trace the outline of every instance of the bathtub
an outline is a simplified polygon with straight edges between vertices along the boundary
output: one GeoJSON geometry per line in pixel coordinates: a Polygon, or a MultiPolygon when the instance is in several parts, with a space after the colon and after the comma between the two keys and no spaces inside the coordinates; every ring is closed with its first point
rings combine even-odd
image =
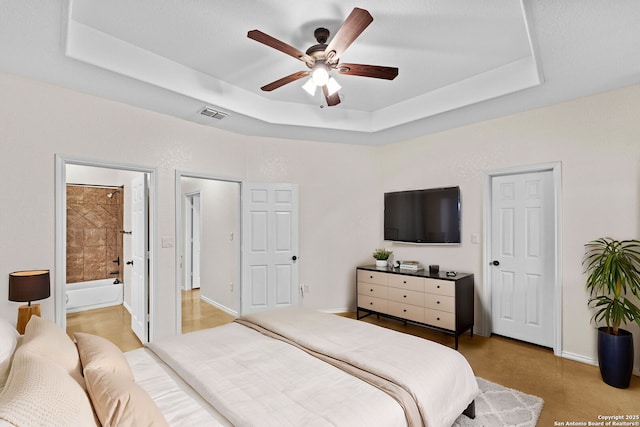
{"type": "Polygon", "coordinates": [[[66,284],[66,312],[70,313],[123,304],[123,283],[114,284],[114,278],[104,279],[66,284]]]}

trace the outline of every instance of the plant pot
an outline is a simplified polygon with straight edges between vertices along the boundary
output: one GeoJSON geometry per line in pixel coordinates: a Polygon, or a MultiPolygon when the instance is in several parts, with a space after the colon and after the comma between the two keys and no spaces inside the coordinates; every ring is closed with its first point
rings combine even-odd
{"type": "Polygon", "coordinates": [[[600,371],[603,381],[607,384],[617,388],[628,388],[630,384],[633,369],[634,357],[633,336],[630,332],[623,329],[619,329],[619,335],[613,335],[608,327],[598,327],[598,355],[600,371]]]}
{"type": "Polygon", "coordinates": [[[388,263],[388,261],[386,260],[376,260],[376,267],[387,267],[388,263]]]}

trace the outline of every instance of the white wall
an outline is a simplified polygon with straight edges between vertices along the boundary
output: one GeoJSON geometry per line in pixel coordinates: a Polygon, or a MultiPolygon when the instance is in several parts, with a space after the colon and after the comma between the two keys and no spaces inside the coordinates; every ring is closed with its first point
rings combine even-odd
{"type": "MultiPolygon", "coordinates": [[[[376,243],[378,178],[377,157],[373,148],[290,140],[268,139],[239,135],[90,96],[18,76],[0,73],[0,178],[3,184],[0,192],[5,208],[0,211],[0,277],[0,295],[7,295],[8,273],[16,270],[50,268],[55,278],[55,198],[54,189],[55,155],[156,169],[157,198],[156,215],[157,235],[155,251],[156,281],[152,304],[157,321],[154,338],[171,335],[176,331],[176,306],[178,285],[175,280],[175,248],[160,248],[161,237],[175,237],[175,170],[243,180],[298,183],[300,187],[300,280],[313,288],[301,303],[309,307],[344,310],[354,304],[354,266],[367,260],[367,254],[376,243]],[[46,114],[34,114],[34,105],[38,105],[46,114]]],[[[0,316],[15,323],[18,304],[1,299],[0,316]]],[[[43,316],[55,319],[53,292],[62,285],[52,281],[52,298],[41,301],[43,316]]]]}
{"type": "MultiPolygon", "coordinates": [[[[476,293],[481,294],[483,282],[482,245],[471,244],[471,233],[482,233],[483,172],[505,168],[562,161],[562,272],[563,302],[562,306],[563,354],[577,359],[596,360],[596,331],[590,321],[581,263],[585,243],[602,235],[628,239],[640,237],[640,179],[640,85],[631,87],[448,131],[382,147],[379,152],[384,191],[460,185],[462,197],[462,245],[455,247],[438,247],[386,244],[398,259],[416,259],[426,264],[439,264],[441,268],[475,273],[476,293]]],[[[631,325],[628,329],[635,331],[636,367],[640,366],[640,335],[637,327],[631,325]]],[[[379,227],[379,240],[382,241],[382,231],[379,227]]],[[[379,198],[379,211],[384,202],[379,198]]]]}
{"type": "Polygon", "coordinates": [[[257,182],[291,182],[299,184],[299,271],[300,283],[309,287],[310,291],[300,300],[303,306],[334,311],[355,310],[355,266],[372,262],[371,254],[380,240],[377,232],[381,227],[378,200],[380,193],[380,184],[377,149],[358,146],[317,143],[293,143],[276,140],[255,140],[250,142],[247,151],[247,180],[257,182]]]}

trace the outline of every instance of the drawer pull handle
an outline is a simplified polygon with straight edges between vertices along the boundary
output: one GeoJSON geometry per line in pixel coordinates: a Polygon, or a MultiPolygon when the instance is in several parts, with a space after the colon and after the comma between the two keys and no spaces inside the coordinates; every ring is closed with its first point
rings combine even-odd
{"type": "Polygon", "coordinates": [[[408,296],[406,295],[402,296],[405,298],[408,296]]]}
{"type": "Polygon", "coordinates": [[[405,281],[407,280],[403,281],[404,284],[408,283],[405,281]]]}
{"type": "Polygon", "coordinates": [[[373,305],[373,302],[370,302],[370,305],[373,305]]]}
{"type": "Polygon", "coordinates": [[[373,289],[370,289],[371,292],[373,292],[373,289]]]}
{"type": "Polygon", "coordinates": [[[440,319],[441,318],[437,317],[437,320],[440,321],[440,319]]]}
{"type": "Polygon", "coordinates": [[[373,276],[370,276],[371,279],[373,279],[373,276]]]}
{"type": "Polygon", "coordinates": [[[407,312],[406,308],[405,310],[404,308],[403,312],[407,312]]]}
{"type": "Polygon", "coordinates": [[[440,301],[437,301],[437,304],[440,304],[440,301]]]}
{"type": "Polygon", "coordinates": [[[437,285],[438,290],[440,287],[440,285],[437,285]]]}

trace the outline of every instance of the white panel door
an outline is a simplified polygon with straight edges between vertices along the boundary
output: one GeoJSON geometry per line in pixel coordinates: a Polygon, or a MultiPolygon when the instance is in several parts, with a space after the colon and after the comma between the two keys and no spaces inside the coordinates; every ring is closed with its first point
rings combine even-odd
{"type": "Polygon", "coordinates": [[[554,306],[554,288],[555,232],[554,227],[555,198],[553,192],[553,173],[548,171],[492,177],[492,195],[491,228],[491,279],[492,301],[491,313],[493,333],[553,348],[554,306]]]}
{"type": "Polygon", "coordinates": [[[297,211],[298,197],[297,186],[292,184],[279,184],[250,183],[242,185],[242,258],[241,313],[243,314],[297,304],[298,284],[297,252],[298,248],[298,222],[297,211]]]}
{"type": "Polygon", "coordinates": [[[148,194],[146,174],[132,180],[131,196],[132,218],[131,240],[132,244],[131,287],[131,328],[143,344],[148,342],[148,263],[148,230],[147,226],[148,194]]]}

